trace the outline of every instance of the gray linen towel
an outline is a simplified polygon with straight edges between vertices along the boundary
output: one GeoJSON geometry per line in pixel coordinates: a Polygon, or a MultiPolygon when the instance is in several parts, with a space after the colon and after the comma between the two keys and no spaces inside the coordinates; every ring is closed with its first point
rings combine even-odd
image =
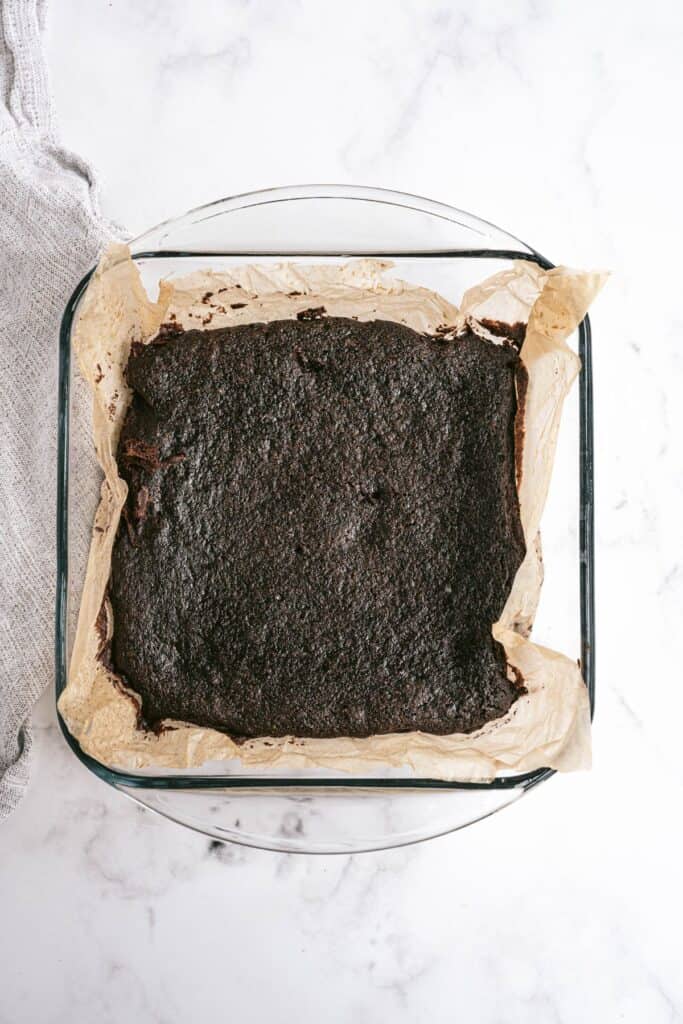
{"type": "MultiPolygon", "coordinates": [[[[29,721],[31,707],[52,678],[54,625],[56,447],[58,336],[61,315],[72,289],[95,262],[105,242],[117,232],[99,213],[94,178],[87,164],[61,146],[56,137],[42,46],[45,0],[2,0],[0,19],[0,819],[8,815],[19,802],[28,784],[31,740],[29,721]]],[[[92,514],[94,459],[89,433],[89,403],[86,391],[77,383],[74,390],[73,445],[79,448],[78,477],[72,477],[71,497],[76,509],[83,505],[72,547],[77,577],[86,556],[92,514]]]]}

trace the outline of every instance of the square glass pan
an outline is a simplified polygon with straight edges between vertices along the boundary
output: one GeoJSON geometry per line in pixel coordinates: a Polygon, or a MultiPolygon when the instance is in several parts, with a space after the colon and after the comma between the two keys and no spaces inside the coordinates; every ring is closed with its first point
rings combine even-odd
{"type": "MultiPolygon", "coordinates": [[[[130,244],[149,295],[155,296],[160,280],[207,268],[218,270],[247,262],[339,263],[368,256],[392,261],[394,275],[437,291],[457,305],[467,287],[523,258],[551,268],[551,262],[507,232],[462,211],[426,199],[380,189],[339,186],[297,186],[247,194],[217,201],[150,230],[130,244]]],[[[84,753],[57,713],[64,736],[79,759],[100,778],[164,814],[216,837],[277,849],[325,851],[375,848],[401,844],[461,827],[506,805],[554,773],[550,769],[503,775],[490,782],[471,783],[415,778],[399,770],[365,778],[319,770],[293,773],[247,769],[232,761],[179,771],[147,769],[129,773],[112,769],[84,753]],[[244,827],[245,802],[245,797],[258,822],[244,827]],[[299,828],[304,809],[307,825],[299,828]]],[[[590,324],[585,318],[575,340],[583,364],[578,383],[566,403],[550,494],[542,525],[546,577],[533,638],[578,659],[594,705],[593,488],[592,383],[590,324]]],[[[77,609],[69,607],[69,595],[80,595],[81,579],[70,578],[69,543],[76,516],[84,513],[69,504],[69,481],[76,452],[69,444],[72,382],[71,332],[80,301],[91,274],[79,284],[65,310],[60,333],[56,630],[56,698],[65,687],[77,609]]]]}

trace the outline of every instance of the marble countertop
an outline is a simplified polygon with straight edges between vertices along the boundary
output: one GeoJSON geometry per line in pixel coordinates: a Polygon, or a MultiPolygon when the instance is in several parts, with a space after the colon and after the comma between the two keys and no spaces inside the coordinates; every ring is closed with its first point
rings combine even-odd
{"type": "Polygon", "coordinates": [[[49,59],[63,139],[98,168],[104,212],[132,232],[223,195],[278,184],[321,181],[379,184],[440,199],[499,223],[563,263],[611,268],[614,275],[594,311],[598,576],[598,701],[593,772],[554,779],[516,806],[452,836],[390,853],[311,858],[218,845],[140,809],[88,774],[65,746],[55,724],[52,693],[38,706],[32,786],[26,800],[1,830],[0,1020],[20,1024],[119,1022],[166,1024],[205,1019],[348,1022],[611,1022],[664,1024],[683,1019],[680,732],[683,704],[678,643],[683,605],[681,526],[683,406],[679,267],[681,144],[678,130],[683,12],[676,0],[563,4],[516,0],[507,4],[390,0],[373,3],[257,0],[71,0],[49,12],[49,59]]]}

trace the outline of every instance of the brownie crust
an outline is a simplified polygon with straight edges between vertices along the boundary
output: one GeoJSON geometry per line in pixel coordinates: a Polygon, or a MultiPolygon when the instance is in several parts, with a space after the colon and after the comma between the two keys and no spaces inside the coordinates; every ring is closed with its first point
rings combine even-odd
{"type": "Polygon", "coordinates": [[[209,330],[164,330],[150,345],[134,345],[126,371],[133,395],[120,438],[116,460],[130,491],[113,550],[110,591],[114,622],[111,656],[114,670],[142,697],[142,721],[151,728],[168,717],[223,730],[238,739],[259,736],[354,737],[418,730],[436,734],[473,731],[507,711],[521,690],[508,678],[504,650],[491,637],[525,553],[515,478],[516,383],[524,373],[514,344],[495,344],[468,330],[456,338],[426,336],[389,321],[364,322],[323,316],[209,330]]]}

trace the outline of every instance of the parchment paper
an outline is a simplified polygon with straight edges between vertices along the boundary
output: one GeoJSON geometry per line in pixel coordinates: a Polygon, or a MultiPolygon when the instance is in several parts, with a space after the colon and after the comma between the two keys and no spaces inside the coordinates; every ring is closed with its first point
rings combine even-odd
{"type": "Polygon", "coordinates": [[[298,770],[313,767],[372,773],[381,768],[407,766],[416,776],[463,780],[488,779],[503,770],[525,771],[544,766],[566,771],[590,765],[590,724],[587,692],[575,661],[528,640],[542,581],[538,530],[550,480],[563,401],[579,369],[578,358],[565,343],[604,282],[605,275],[558,268],[545,272],[532,263],[520,262],[465,293],[459,310],[436,293],[383,275],[391,264],[362,259],[341,267],[315,266],[238,267],[225,272],[202,271],[161,285],[157,302],[149,301],[126,246],[113,246],[102,260],[83,299],[73,339],[81,370],[93,390],[93,436],[104,474],[67,684],[58,706],[69,728],[88,755],[119,769],[186,768],[237,757],[245,768],[298,770]],[[98,621],[110,572],[111,552],[127,489],[117,472],[115,451],[130,396],[123,374],[132,340],[150,340],[162,322],[174,320],[187,328],[294,318],[299,310],[323,305],[330,315],[391,319],[424,331],[471,322],[486,318],[529,322],[521,355],[529,376],[525,402],[521,477],[518,490],[527,550],[500,621],[493,627],[494,636],[504,645],[509,664],[522,673],[527,691],[505,715],[475,733],[442,736],[414,733],[338,739],[259,738],[237,745],[221,732],[174,721],[159,735],[137,729],[138,695],[126,690],[98,658],[115,625],[107,602],[105,623],[98,621]],[[247,303],[233,310],[231,303],[247,303]]]}

